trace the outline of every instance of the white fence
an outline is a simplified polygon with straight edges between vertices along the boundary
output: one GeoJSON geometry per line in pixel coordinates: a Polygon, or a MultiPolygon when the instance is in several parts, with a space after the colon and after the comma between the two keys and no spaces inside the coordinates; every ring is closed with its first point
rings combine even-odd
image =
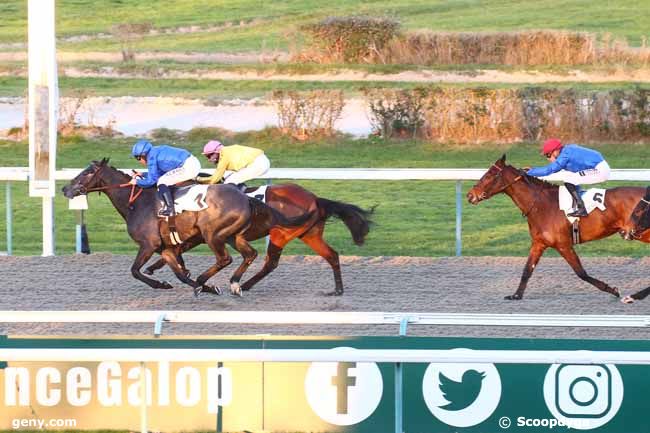
{"type": "Polygon", "coordinates": [[[578,327],[591,327],[640,328],[650,327],[650,315],[578,315],[447,313],[397,312],[296,312],[284,311],[280,312],[262,311],[158,311],[154,310],[136,311],[111,310],[97,311],[7,311],[0,311],[0,323],[147,323],[154,324],[154,335],[161,336],[163,323],[257,324],[299,324],[303,325],[324,324],[369,325],[400,325],[400,335],[405,335],[407,325],[487,326],[578,327]]]}
{"type": "MultiPolygon", "coordinates": [[[[462,203],[464,199],[462,195],[462,181],[475,181],[481,178],[486,170],[482,169],[420,169],[398,168],[386,169],[376,168],[273,168],[261,179],[267,179],[269,183],[274,179],[305,180],[375,180],[379,181],[396,180],[404,180],[456,181],[456,211],[455,226],[456,256],[460,256],[462,252],[462,203]]],[[[12,255],[12,207],[11,182],[24,181],[28,180],[29,169],[25,167],[0,167],[0,181],[6,181],[7,254],[12,255]]],[[[650,182],[650,169],[616,169],[611,172],[610,181],[650,182]]],[[[56,171],[56,180],[71,180],[83,169],[63,169],[56,171]]],[[[555,174],[543,179],[550,180],[559,180],[555,174]]],[[[129,174],[132,169],[121,169],[129,174]]],[[[207,169],[203,172],[214,172],[207,169]]]]}

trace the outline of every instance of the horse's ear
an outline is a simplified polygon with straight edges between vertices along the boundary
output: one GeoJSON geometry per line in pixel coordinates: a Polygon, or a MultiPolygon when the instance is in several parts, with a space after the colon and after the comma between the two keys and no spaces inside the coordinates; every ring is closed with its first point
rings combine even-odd
{"type": "Polygon", "coordinates": [[[107,165],[110,159],[111,158],[107,158],[106,157],[102,158],[102,159],[100,163],[101,166],[103,166],[107,165]]]}
{"type": "Polygon", "coordinates": [[[497,162],[499,162],[504,165],[505,165],[506,157],[506,155],[505,152],[497,162]]]}

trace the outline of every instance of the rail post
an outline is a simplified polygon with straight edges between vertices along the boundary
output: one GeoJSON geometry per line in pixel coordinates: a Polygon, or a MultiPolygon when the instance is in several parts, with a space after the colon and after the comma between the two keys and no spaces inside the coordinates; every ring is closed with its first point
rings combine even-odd
{"type": "Polygon", "coordinates": [[[462,256],[462,181],[458,180],[456,183],[456,256],[462,256]]]}
{"type": "Polygon", "coordinates": [[[12,234],[12,224],[13,220],[12,215],[12,209],[11,182],[7,181],[6,184],[6,251],[7,255],[11,256],[13,251],[12,234]]]}

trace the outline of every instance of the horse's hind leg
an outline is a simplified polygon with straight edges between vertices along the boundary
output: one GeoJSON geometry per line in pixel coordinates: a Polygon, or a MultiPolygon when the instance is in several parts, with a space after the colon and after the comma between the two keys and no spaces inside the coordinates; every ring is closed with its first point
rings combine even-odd
{"type": "Polygon", "coordinates": [[[506,300],[522,300],[524,292],[527,286],[528,281],[541,257],[546,248],[546,245],[535,243],[531,247],[528,259],[524,268],[518,288],[514,294],[505,297],[506,300]]]}
{"type": "Polygon", "coordinates": [[[323,238],[324,223],[319,223],[313,227],[299,238],[328,262],[333,270],[335,283],[335,288],[334,292],[327,293],[327,295],[334,295],[338,296],[342,295],[344,291],[341,274],[339,257],[338,253],[327,244],[323,238]]]}
{"type": "Polygon", "coordinates": [[[273,241],[273,237],[271,237],[271,241],[268,245],[264,265],[260,271],[241,285],[241,289],[245,291],[249,290],[257,283],[274,270],[278,265],[283,249],[282,247],[276,245],[273,241]]]}
{"type": "Polygon", "coordinates": [[[620,297],[620,292],[618,288],[612,287],[600,280],[589,276],[584,269],[579,258],[572,247],[564,247],[562,248],[557,248],[558,251],[566,261],[567,261],[579,278],[597,287],[598,289],[611,294],[617,297],[620,297]]]}
{"type": "Polygon", "coordinates": [[[160,281],[146,277],[140,271],[143,265],[148,261],[155,251],[154,247],[147,245],[140,245],[140,248],[131,268],[131,272],[133,277],[145,283],[151,287],[157,289],[171,289],[172,287],[170,284],[164,281],[160,281]]]}
{"type": "Polygon", "coordinates": [[[231,294],[241,296],[241,289],[240,282],[241,278],[244,273],[257,257],[257,252],[246,240],[242,235],[235,236],[234,244],[234,248],[241,254],[243,259],[242,262],[233,275],[230,280],[231,286],[231,294]]]}
{"type": "Polygon", "coordinates": [[[637,300],[641,300],[645,299],[649,294],[650,296],[650,287],[641,290],[631,295],[628,295],[623,298],[622,297],[621,303],[622,302],[626,304],[630,304],[637,300]]]}

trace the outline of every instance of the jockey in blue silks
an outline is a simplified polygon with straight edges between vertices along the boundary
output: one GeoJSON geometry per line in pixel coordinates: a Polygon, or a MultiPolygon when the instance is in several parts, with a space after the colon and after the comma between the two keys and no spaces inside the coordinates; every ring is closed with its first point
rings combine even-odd
{"type": "Polygon", "coordinates": [[[588,215],[579,191],[579,185],[600,183],[608,180],[610,173],[610,167],[601,154],[597,151],[574,144],[564,145],[557,139],[549,139],[544,142],[541,152],[551,163],[543,167],[535,167],[528,170],[527,175],[539,177],[556,173],[560,175],[573,199],[575,204],[574,209],[568,216],[577,217],[588,215]]]}
{"type": "Polygon", "coordinates": [[[148,140],[138,140],[133,147],[132,154],[137,160],[147,167],[148,171],[144,177],[140,178],[134,177],[130,183],[135,184],[143,188],[147,188],[157,185],[158,193],[162,200],[164,205],[159,212],[159,216],[171,216],[175,214],[173,197],[169,187],[177,183],[196,178],[201,168],[200,161],[187,150],[165,145],[153,146],[148,140]]]}

